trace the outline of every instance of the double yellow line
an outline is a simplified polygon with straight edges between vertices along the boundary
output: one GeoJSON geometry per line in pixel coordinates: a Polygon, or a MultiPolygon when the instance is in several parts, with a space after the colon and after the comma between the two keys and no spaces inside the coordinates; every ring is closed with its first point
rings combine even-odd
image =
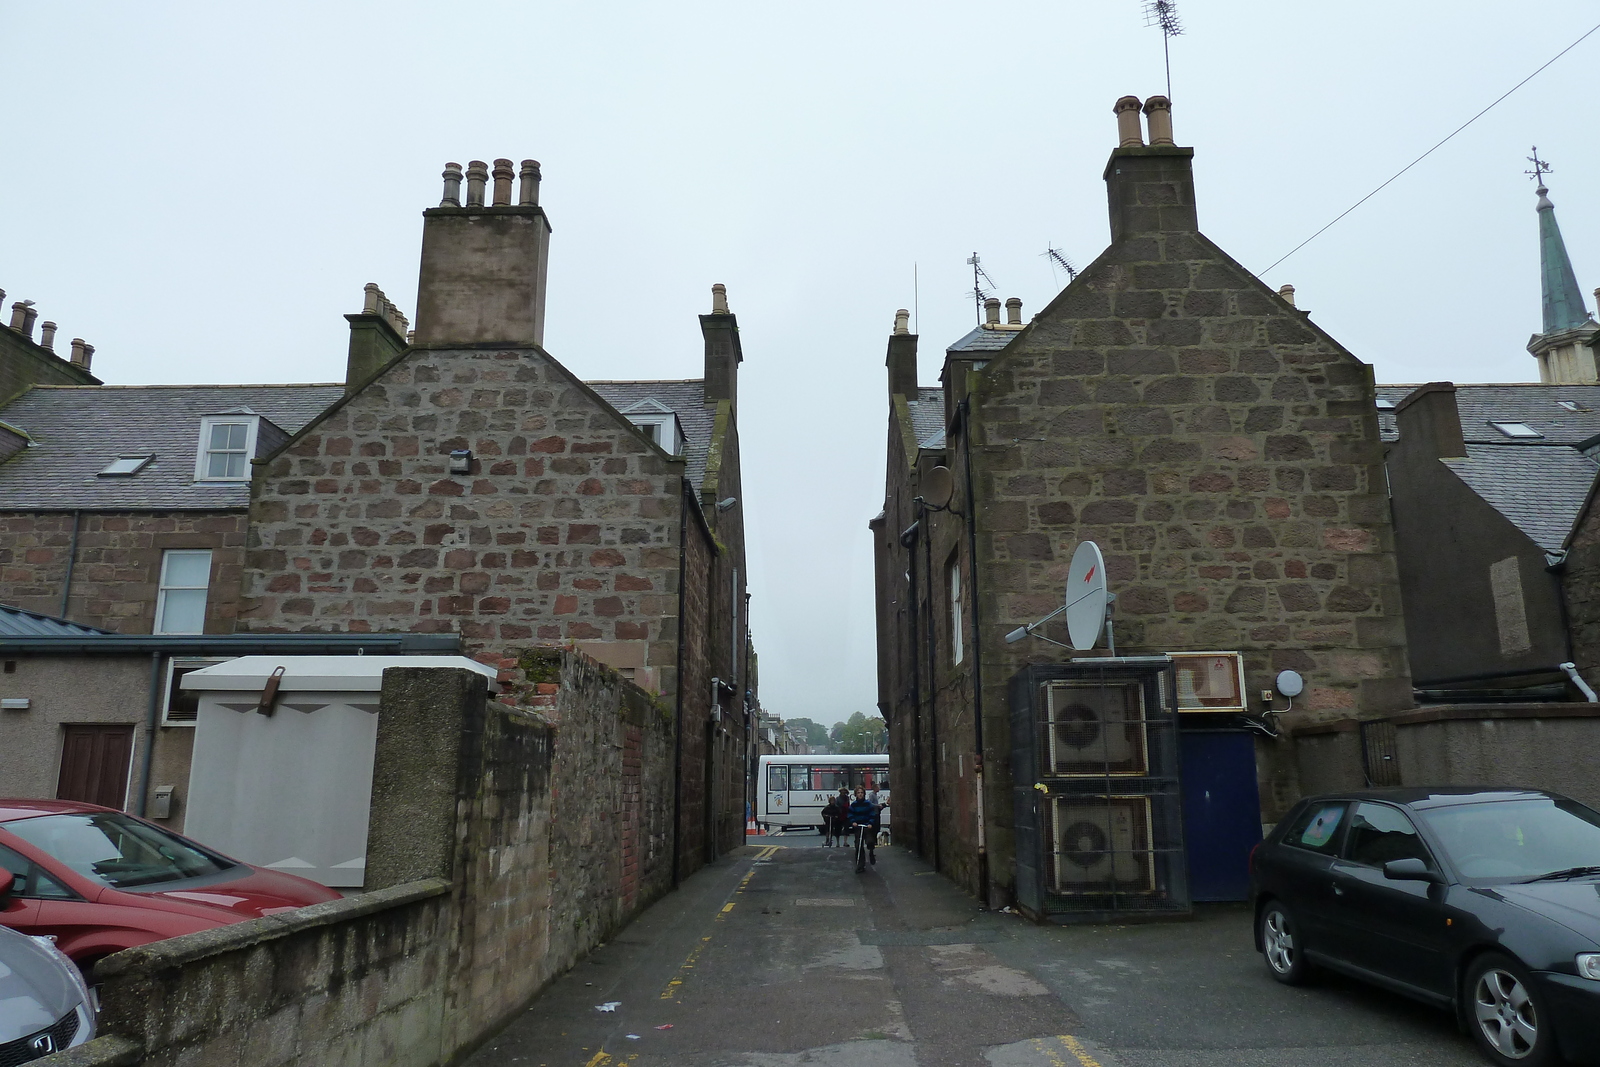
{"type": "Polygon", "coordinates": [[[1078,1067],[1102,1067],[1098,1060],[1093,1058],[1077,1039],[1070,1035],[1059,1035],[1052,1039],[1037,1038],[1031,1042],[1052,1067],[1073,1067],[1055,1046],[1056,1041],[1073,1057],[1078,1067]]]}
{"type": "MultiPolygon", "coordinates": [[[[711,940],[711,936],[707,934],[691,952],[662,992],[659,999],[665,1001],[674,1000],[688,975],[711,940]]],[[[757,871],[753,864],[751,869],[745,874],[734,891],[715,916],[713,922],[721,922],[733,911],[737,903],[737,897],[743,893],[757,871]]],[[[757,853],[754,862],[758,863],[770,859],[783,845],[766,845],[757,853]]]]}

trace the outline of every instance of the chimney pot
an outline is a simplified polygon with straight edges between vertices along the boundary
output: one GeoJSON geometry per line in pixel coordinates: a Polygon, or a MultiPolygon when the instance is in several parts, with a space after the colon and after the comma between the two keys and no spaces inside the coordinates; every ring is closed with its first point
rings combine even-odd
{"type": "Polygon", "coordinates": [[[896,335],[909,335],[909,311],[906,309],[899,309],[895,312],[894,321],[894,328],[893,333],[896,335]]]}
{"type": "Polygon", "coordinates": [[[1151,146],[1174,146],[1171,118],[1171,104],[1169,99],[1162,95],[1151,96],[1145,103],[1143,109],[1148,121],[1151,146]]]}
{"type": "Polygon", "coordinates": [[[1013,297],[1007,299],[1005,303],[1007,314],[1007,323],[1010,325],[1021,325],[1021,314],[1022,302],[1020,298],[1013,297]]]}
{"type": "Polygon", "coordinates": [[[1296,306],[1295,296],[1296,290],[1292,284],[1284,284],[1278,291],[1278,295],[1287,303],[1292,307],[1296,306]]]}
{"type": "Polygon", "coordinates": [[[10,327],[17,332],[24,332],[24,325],[27,320],[27,314],[30,302],[22,301],[13,302],[10,327]]]}
{"type": "Polygon", "coordinates": [[[712,314],[729,314],[725,284],[717,283],[712,286],[712,314]]]}
{"type": "Polygon", "coordinates": [[[460,192],[463,175],[461,165],[454,162],[446,163],[443,173],[444,185],[444,194],[439,207],[461,207],[460,192]]]}
{"type": "Polygon", "coordinates": [[[985,316],[986,325],[997,325],[999,321],[1001,301],[997,298],[991,297],[984,300],[985,316]]]}
{"type": "Polygon", "coordinates": [[[71,342],[71,351],[70,362],[75,365],[82,366],[86,366],[86,360],[84,355],[85,343],[82,338],[73,338],[71,342]]]}
{"type": "Polygon", "coordinates": [[[509,206],[511,202],[511,190],[514,174],[512,160],[502,158],[494,160],[493,177],[493,206],[509,206]]]}
{"type": "Polygon", "coordinates": [[[364,287],[364,301],[362,314],[373,315],[378,314],[380,305],[384,298],[382,292],[376,283],[369,282],[364,287]]]}
{"type": "Polygon", "coordinates": [[[1119,148],[1144,147],[1143,134],[1139,118],[1141,103],[1137,97],[1129,95],[1117,100],[1114,107],[1118,125],[1119,148]]]}
{"type": "Polygon", "coordinates": [[[520,173],[519,204],[523,206],[538,206],[539,188],[541,177],[540,164],[534,160],[528,159],[521,162],[520,173]]]}
{"type": "Polygon", "coordinates": [[[40,331],[40,346],[53,352],[53,344],[55,335],[57,331],[57,324],[51,321],[46,321],[41,324],[40,331]]]}
{"type": "Polygon", "coordinates": [[[469,161],[466,172],[467,188],[466,208],[483,207],[484,203],[485,188],[489,177],[487,164],[482,161],[469,161]]]}
{"type": "Polygon", "coordinates": [[[37,310],[32,301],[25,301],[25,315],[22,327],[22,333],[31,341],[33,338],[33,329],[35,321],[37,317],[37,310]]]}

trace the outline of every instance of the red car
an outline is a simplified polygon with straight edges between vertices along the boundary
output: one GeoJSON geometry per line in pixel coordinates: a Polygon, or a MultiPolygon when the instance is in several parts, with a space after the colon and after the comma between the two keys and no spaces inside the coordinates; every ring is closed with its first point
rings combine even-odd
{"type": "Polygon", "coordinates": [[[59,948],[86,972],[98,959],[121,949],[339,898],[340,894],[318,883],[230,859],[151,823],[116,810],[86,803],[56,800],[0,799],[0,924],[29,935],[53,936],[59,948]]]}

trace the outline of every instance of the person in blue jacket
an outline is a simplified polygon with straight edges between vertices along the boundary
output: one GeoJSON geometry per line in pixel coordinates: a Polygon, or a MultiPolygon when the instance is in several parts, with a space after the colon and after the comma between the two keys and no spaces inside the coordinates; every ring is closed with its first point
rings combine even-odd
{"type": "Polygon", "coordinates": [[[858,833],[866,835],[866,843],[867,853],[872,864],[876,863],[875,849],[879,818],[879,808],[867,799],[864,787],[857,787],[847,815],[848,824],[858,833]]]}

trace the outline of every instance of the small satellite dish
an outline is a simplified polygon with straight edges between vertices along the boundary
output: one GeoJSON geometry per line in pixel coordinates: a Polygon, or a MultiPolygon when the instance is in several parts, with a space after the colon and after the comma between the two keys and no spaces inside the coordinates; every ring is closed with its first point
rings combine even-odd
{"type": "Polygon", "coordinates": [[[1275,682],[1276,692],[1290,699],[1303,693],[1304,685],[1302,677],[1296,672],[1292,670],[1283,670],[1277,676],[1275,682]]]}
{"type": "Polygon", "coordinates": [[[947,507],[953,497],[954,481],[952,473],[946,466],[934,466],[923,478],[921,497],[926,504],[936,509],[947,507]]]}
{"type": "Polygon", "coordinates": [[[1104,561],[1101,551],[1093,541],[1080,542],[1074,553],[1069,569],[1065,595],[1065,611],[1070,643],[1075,650],[1084,651],[1092,649],[1098,640],[1106,619],[1107,595],[1104,561]]]}

